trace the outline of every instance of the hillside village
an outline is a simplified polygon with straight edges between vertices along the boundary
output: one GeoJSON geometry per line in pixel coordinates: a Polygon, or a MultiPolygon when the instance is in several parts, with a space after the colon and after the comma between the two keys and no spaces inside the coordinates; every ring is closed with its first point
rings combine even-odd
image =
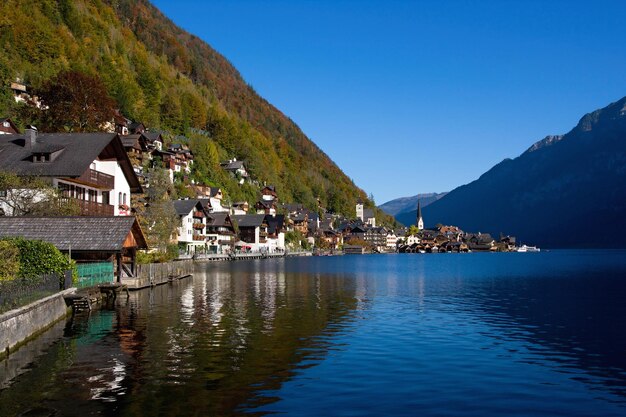
{"type": "MultiPolygon", "coordinates": [[[[39,133],[36,127],[28,126],[22,133],[9,118],[0,119],[0,170],[24,178],[36,178],[56,191],[57,198],[43,211],[32,210],[40,196],[41,190],[26,193],[7,184],[0,192],[0,213],[5,216],[20,216],[37,214],[41,217],[67,215],[97,218],[111,216],[137,216],[140,227],[134,230],[146,235],[135,239],[153,244],[151,250],[164,250],[164,244],[176,247],[175,257],[198,257],[211,254],[229,255],[239,253],[283,254],[289,251],[314,250],[320,254],[348,253],[415,253],[489,251],[506,251],[515,249],[515,238],[503,236],[497,241],[486,233],[466,233],[456,226],[440,226],[425,230],[419,201],[415,226],[394,228],[377,225],[375,211],[360,200],[356,203],[354,216],[349,217],[327,211],[319,201],[316,210],[288,201],[282,201],[276,186],[261,183],[248,172],[245,161],[233,157],[220,163],[219,167],[240,186],[250,185],[259,190],[256,201],[230,201],[220,187],[199,183],[193,180],[194,156],[184,135],[173,137],[129,119],[116,112],[115,117],[102,126],[103,133],[39,133]],[[148,215],[161,203],[171,210],[171,218],[148,215]],[[186,193],[185,198],[171,198],[173,184],[186,193]],[[152,235],[165,234],[160,241],[152,235]]],[[[27,93],[26,87],[18,80],[10,85],[17,103],[38,101],[27,93]]]]}

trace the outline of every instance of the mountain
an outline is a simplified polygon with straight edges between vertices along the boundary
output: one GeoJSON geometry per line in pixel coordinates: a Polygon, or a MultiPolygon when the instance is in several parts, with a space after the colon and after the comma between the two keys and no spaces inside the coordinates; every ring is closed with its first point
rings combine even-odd
{"type": "MultiPolygon", "coordinates": [[[[308,139],[295,123],[254,91],[227,60],[202,40],[178,27],[147,0],[5,0],[0,5],[0,84],[7,87],[18,77],[26,83],[29,92],[34,93],[61,71],[75,70],[100,79],[124,116],[143,123],[151,129],[164,131],[171,141],[188,142],[198,163],[193,173],[193,180],[222,187],[229,199],[255,201],[259,187],[240,186],[221,171],[218,162],[234,158],[246,161],[249,172],[260,183],[274,184],[282,201],[302,203],[313,209],[318,208],[318,197],[322,206],[339,213],[353,215],[357,199],[367,200],[367,195],[352,182],[327,155],[308,139]]],[[[0,117],[10,117],[21,126],[31,123],[21,105],[14,103],[10,88],[1,88],[0,93],[0,117]]]]}
{"type": "Polygon", "coordinates": [[[425,207],[430,204],[446,195],[448,193],[445,192],[441,193],[427,193],[419,194],[409,197],[403,197],[392,200],[378,206],[382,210],[389,215],[396,216],[404,212],[416,211],[415,210],[418,200],[420,201],[422,207],[425,207]]]}
{"type": "Polygon", "coordinates": [[[626,97],[604,108],[585,115],[571,131],[561,136],[549,136],[533,145],[519,157],[502,161],[474,181],[455,189],[423,210],[424,219],[428,227],[438,223],[457,225],[466,231],[489,232],[496,236],[500,233],[515,235],[520,242],[550,247],[626,247],[626,139],[626,97]]]}

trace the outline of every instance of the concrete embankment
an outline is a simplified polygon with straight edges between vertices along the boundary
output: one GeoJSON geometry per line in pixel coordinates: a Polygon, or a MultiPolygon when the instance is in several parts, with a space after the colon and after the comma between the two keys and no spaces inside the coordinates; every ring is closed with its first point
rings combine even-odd
{"type": "Polygon", "coordinates": [[[59,320],[67,316],[72,311],[67,306],[63,296],[75,292],[76,288],[72,288],[39,300],[28,305],[5,313],[0,316],[0,348],[3,350],[0,353],[0,359],[11,353],[22,344],[31,338],[42,332],[59,320]]]}

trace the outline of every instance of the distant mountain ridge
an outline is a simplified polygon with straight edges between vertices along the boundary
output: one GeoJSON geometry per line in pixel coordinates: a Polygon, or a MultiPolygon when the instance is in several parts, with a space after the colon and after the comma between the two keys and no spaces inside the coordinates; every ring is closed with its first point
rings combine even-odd
{"type": "MultiPolygon", "coordinates": [[[[428,227],[438,223],[457,225],[467,231],[491,232],[496,237],[500,232],[517,236],[518,241],[550,247],[626,247],[626,139],[626,97],[606,107],[585,115],[571,131],[561,136],[549,136],[536,143],[517,158],[504,160],[472,182],[455,189],[423,210],[424,219],[428,227]]],[[[414,219],[414,212],[396,218],[402,222],[414,219]]]]}
{"type": "Polygon", "coordinates": [[[443,191],[442,193],[423,193],[408,197],[403,197],[388,201],[378,206],[383,211],[390,215],[395,216],[405,212],[415,211],[418,200],[420,200],[422,207],[425,207],[443,197],[448,193],[443,191]]]}

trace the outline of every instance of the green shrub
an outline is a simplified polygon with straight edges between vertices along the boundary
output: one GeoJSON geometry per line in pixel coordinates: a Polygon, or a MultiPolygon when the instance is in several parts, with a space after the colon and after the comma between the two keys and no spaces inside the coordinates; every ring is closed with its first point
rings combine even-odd
{"type": "Polygon", "coordinates": [[[46,274],[57,274],[62,280],[66,270],[76,269],[73,263],[64,256],[55,246],[48,242],[33,240],[28,240],[21,238],[12,238],[3,240],[16,247],[19,251],[19,268],[18,277],[28,279],[35,279],[40,276],[46,274]]]}
{"type": "Polygon", "coordinates": [[[169,262],[177,258],[179,253],[178,246],[175,244],[171,244],[167,246],[167,247],[165,252],[161,251],[149,252],[138,252],[136,259],[138,264],[161,263],[169,262]]]}
{"type": "Polygon", "coordinates": [[[12,242],[4,240],[0,240],[0,281],[6,281],[15,279],[18,276],[20,268],[20,255],[18,247],[12,242]]]}

